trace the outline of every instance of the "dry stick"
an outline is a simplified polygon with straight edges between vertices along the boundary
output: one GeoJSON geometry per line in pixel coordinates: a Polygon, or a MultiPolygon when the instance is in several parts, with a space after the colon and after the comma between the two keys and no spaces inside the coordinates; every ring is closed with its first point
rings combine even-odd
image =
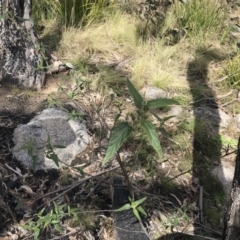
{"type": "Polygon", "coordinates": [[[65,187],[63,187],[54,191],[43,195],[36,199],[35,201],[42,199],[42,198],[53,194],[59,192],[64,191],[64,192],[58,195],[57,198],[55,196],[54,200],[52,199],[51,198],[50,202],[53,201],[59,197],[63,195],[72,189],[86,181],[90,179],[92,179],[108,172],[110,172],[120,167],[118,166],[113,168],[112,168],[101,172],[94,175],[92,175],[83,179],[81,179],[74,183],[65,187]]]}
{"type": "Polygon", "coordinates": [[[215,97],[209,98],[203,98],[199,100],[190,102],[189,104],[194,104],[200,102],[204,100],[212,100],[221,99],[226,97],[232,94],[233,93],[233,89],[231,89],[230,92],[226,93],[228,94],[220,95],[215,97]]]}
{"type": "Polygon", "coordinates": [[[12,171],[16,174],[22,178],[23,176],[23,175],[15,170],[6,163],[5,164],[5,165],[8,169],[12,171]]]}
{"type": "Polygon", "coordinates": [[[200,218],[201,223],[203,223],[203,188],[204,187],[200,186],[199,200],[199,204],[200,218]]]}
{"type": "Polygon", "coordinates": [[[228,75],[226,76],[221,78],[215,81],[210,82],[210,84],[213,83],[218,83],[223,81],[227,79],[229,77],[234,75],[228,75]]]}
{"type": "Polygon", "coordinates": [[[221,105],[221,107],[224,107],[232,103],[232,102],[239,101],[239,99],[232,99],[232,100],[226,103],[221,105]]]}
{"type": "Polygon", "coordinates": [[[200,235],[192,233],[184,233],[177,231],[173,231],[176,233],[180,233],[186,235],[192,236],[199,237],[202,239],[213,240],[217,240],[219,239],[208,237],[207,237],[200,235]]]}
{"type": "Polygon", "coordinates": [[[220,236],[222,236],[222,233],[213,229],[206,226],[200,223],[196,222],[193,224],[198,225],[204,229],[208,230],[208,231],[216,234],[220,236]]]}
{"type": "Polygon", "coordinates": [[[215,81],[210,82],[212,83],[216,83],[221,82],[225,80],[230,77],[232,77],[238,75],[238,74],[240,70],[239,70],[234,73],[236,74],[230,74],[226,76],[215,81]]]}
{"type": "Polygon", "coordinates": [[[91,189],[91,190],[86,197],[82,198],[85,200],[90,196],[101,183],[105,181],[103,180],[100,181],[96,184],[97,185],[93,187],[95,188],[91,189]]]}
{"type": "Polygon", "coordinates": [[[122,171],[127,182],[128,186],[130,190],[130,194],[132,199],[134,199],[133,188],[128,175],[124,166],[124,164],[121,159],[119,152],[117,152],[116,155],[116,159],[118,162],[122,171]]]}
{"type": "Polygon", "coordinates": [[[78,232],[79,231],[75,230],[73,231],[72,231],[63,235],[56,237],[52,238],[52,240],[64,239],[62,238],[78,233],[78,232]]]}
{"type": "Polygon", "coordinates": [[[226,109],[221,106],[222,105],[214,104],[206,104],[206,106],[210,106],[221,109],[222,110],[225,112],[226,112],[226,109]]]}
{"type": "Polygon", "coordinates": [[[227,156],[232,154],[236,154],[238,150],[235,150],[229,153],[226,153],[226,154],[220,157],[221,158],[223,158],[227,156]]]}
{"type": "Polygon", "coordinates": [[[189,170],[188,170],[172,178],[165,181],[163,182],[165,183],[169,182],[179,177],[180,176],[181,176],[187,173],[192,171],[192,169],[191,169],[189,170]]]}

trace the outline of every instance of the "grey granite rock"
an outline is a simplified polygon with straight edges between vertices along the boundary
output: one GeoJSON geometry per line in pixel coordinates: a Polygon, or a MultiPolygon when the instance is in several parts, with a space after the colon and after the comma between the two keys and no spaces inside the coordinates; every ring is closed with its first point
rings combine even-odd
{"type": "MultiPolygon", "coordinates": [[[[33,168],[33,160],[32,156],[36,155],[38,160],[35,170],[44,169],[58,168],[56,164],[50,159],[45,156],[46,147],[48,136],[50,137],[51,145],[58,145],[65,146],[65,148],[54,148],[54,151],[57,155],[59,159],[63,162],[70,165],[75,156],[86,149],[89,142],[89,137],[85,125],[75,120],[68,120],[68,113],[58,109],[52,108],[50,109],[46,109],[32,119],[28,124],[19,126],[15,129],[14,134],[13,140],[15,145],[12,149],[13,155],[28,168],[33,168]],[[27,149],[22,149],[27,147],[27,145],[32,147],[33,153],[29,155],[27,149]]],[[[60,168],[62,165],[60,162],[60,168]]]]}
{"type": "Polygon", "coordinates": [[[177,122],[181,120],[180,118],[182,114],[183,110],[183,108],[181,106],[177,105],[172,105],[170,109],[167,114],[169,116],[174,116],[167,121],[170,122],[177,122]]]}
{"type": "Polygon", "coordinates": [[[217,166],[212,170],[212,173],[221,183],[223,187],[225,193],[227,197],[230,197],[230,193],[232,188],[232,183],[234,175],[235,167],[230,165],[222,164],[221,164],[217,166]]]}
{"type": "Polygon", "coordinates": [[[152,99],[165,98],[167,97],[167,93],[163,90],[159,88],[152,86],[148,86],[150,87],[144,87],[144,88],[140,90],[140,94],[146,98],[144,99],[150,100],[152,99]]]}

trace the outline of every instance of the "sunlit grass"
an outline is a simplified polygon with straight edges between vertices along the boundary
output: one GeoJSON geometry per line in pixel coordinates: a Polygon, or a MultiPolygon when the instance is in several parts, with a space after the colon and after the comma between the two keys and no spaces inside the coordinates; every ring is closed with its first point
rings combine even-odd
{"type": "Polygon", "coordinates": [[[224,75],[227,75],[228,77],[225,82],[228,86],[235,88],[239,88],[240,84],[240,71],[239,67],[240,61],[240,55],[239,53],[233,58],[228,59],[225,63],[224,70],[224,75]]]}
{"type": "Polygon", "coordinates": [[[83,57],[91,62],[97,63],[97,65],[107,64],[110,62],[117,62],[129,58],[128,71],[131,80],[135,83],[137,88],[140,88],[145,85],[153,84],[163,88],[171,87],[180,88],[188,88],[187,81],[181,77],[177,77],[184,75],[186,71],[185,67],[189,56],[185,49],[191,47],[188,42],[183,43],[175,46],[165,46],[163,41],[157,39],[153,39],[146,42],[143,42],[136,37],[136,24],[138,20],[132,16],[118,12],[113,15],[107,17],[104,23],[94,24],[88,26],[80,29],[70,28],[63,32],[62,40],[60,44],[59,52],[65,59],[82,59],[83,57]]]}
{"type": "Polygon", "coordinates": [[[215,0],[211,1],[207,0],[192,0],[185,3],[180,2],[182,1],[176,1],[172,6],[168,16],[166,19],[164,29],[170,28],[172,29],[176,28],[181,29],[186,29],[187,35],[198,42],[203,41],[206,37],[212,39],[219,38],[219,36],[224,34],[227,29],[226,26],[226,22],[228,15],[226,9],[226,4],[221,3],[221,1],[215,0]]]}

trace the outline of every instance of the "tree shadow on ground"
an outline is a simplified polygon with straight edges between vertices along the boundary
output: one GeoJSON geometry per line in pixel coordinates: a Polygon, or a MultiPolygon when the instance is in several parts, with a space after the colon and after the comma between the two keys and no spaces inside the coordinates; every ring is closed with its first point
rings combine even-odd
{"type": "MultiPolygon", "coordinates": [[[[201,217],[206,215],[205,208],[211,208],[212,201],[214,201],[216,194],[223,193],[222,187],[214,177],[213,177],[208,169],[212,166],[213,162],[220,162],[222,144],[219,135],[221,121],[218,108],[218,103],[214,92],[208,82],[208,69],[211,62],[218,62],[223,60],[224,56],[219,51],[214,49],[212,50],[203,48],[199,48],[195,53],[194,59],[188,63],[187,70],[187,78],[192,96],[193,102],[192,107],[195,121],[194,126],[193,147],[192,156],[193,160],[192,167],[193,176],[199,179],[200,186],[203,186],[205,194],[203,196],[204,207],[202,211],[195,212],[194,232],[194,236],[187,235],[183,233],[172,233],[159,238],[159,240],[195,239],[203,239],[199,236],[205,233],[203,232],[199,231],[197,226],[204,224],[204,219],[201,217]],[[199,110],[203,107],[209,107],[209,112],[214,111],[215,115],[215,121],[211,123],[206,120],[206,116],[202,115],[202,118],[199,114],[199,110]]],[[[214,237],[220,237],[218,234],[214,237]]]]}
{"type": "MultiPolygon", "coordinates": [[[[193,102],[192,106],[195,120],[193,142],[193,162],[192,166],[193,170],[193,176],[199,178],[201,187],[202,185],[207,194],[202,197],[205,205],[204,208],[209,208],[208,202],[212,200],[207,200],[207,198],[216,198],[215,194],[219,194],[219,188],[209,187],[209,181],[215,180],[207,169],[211,168],[214,162],[220,162],[222,144],[220,138],[220,128],[221,120],[218,105],[214,91],[209,84],[208,79],[208,70],[210,62],[218,62],[223,60],[224,56],[219,51],[214,49],[212,50],[203,48],[199,48],[195,53],[194,59],[188,63],[187,78],[192,96],[193,102]],[[206,118],[208,113],[204,112],[199,114],[199,109],[202,109],[208,106],[208,111],[215,113],[214,122],[211,122],[206,118]]],[[[199,208],[200,211],[196,217],[196,222],[203,223],[203,214],[204,209],[199,208]]]]}

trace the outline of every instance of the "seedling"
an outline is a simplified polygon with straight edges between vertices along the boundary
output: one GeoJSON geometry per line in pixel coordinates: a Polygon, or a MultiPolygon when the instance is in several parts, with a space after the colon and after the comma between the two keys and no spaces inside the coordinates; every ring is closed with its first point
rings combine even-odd
{"type": "Polygon", "coordinates": [[[141,213],[146,216],[147,216],[147,215],[145,211],[142,207],[141,205],[147,198],[145,197],[143,198],[142,198],[138,200],[134,201],[130,198],[129,199],[130,203],[125,204],[125,205],[120,208],[115,210],[115,212],[119,212],[124,211],[131,209],[132,209],[133,212],[136,217],[139,221],[141,220],[140,216],[140,212],[141,213]]]}
{"type": "Polygon", "coordinates": [[[161,126],[170,118],[161,119],[150,110],[158,108],[165,107],[174,104],[180,104],[176,100],[164,98],[146,101],[134,87],[130,80],[127,80],[128,89],[132,97],[137,108],[137,117],[134,117],[134,125],[129,121],[120,122],[116,123],[111,131],[111,135],[106,155],[102,163],[105,164],[118,152],[120,148],[123,144],[129,137],[133,131],[139,128],[143,130],[149,143],[161,158],[162,154],[162,149],[160,144],[158,135],[156,129],[154,125],[149,118],[148,113],[150,112],[158,121],[159,119],[162,132],[165,132],[165,129],[161,126]]]}

